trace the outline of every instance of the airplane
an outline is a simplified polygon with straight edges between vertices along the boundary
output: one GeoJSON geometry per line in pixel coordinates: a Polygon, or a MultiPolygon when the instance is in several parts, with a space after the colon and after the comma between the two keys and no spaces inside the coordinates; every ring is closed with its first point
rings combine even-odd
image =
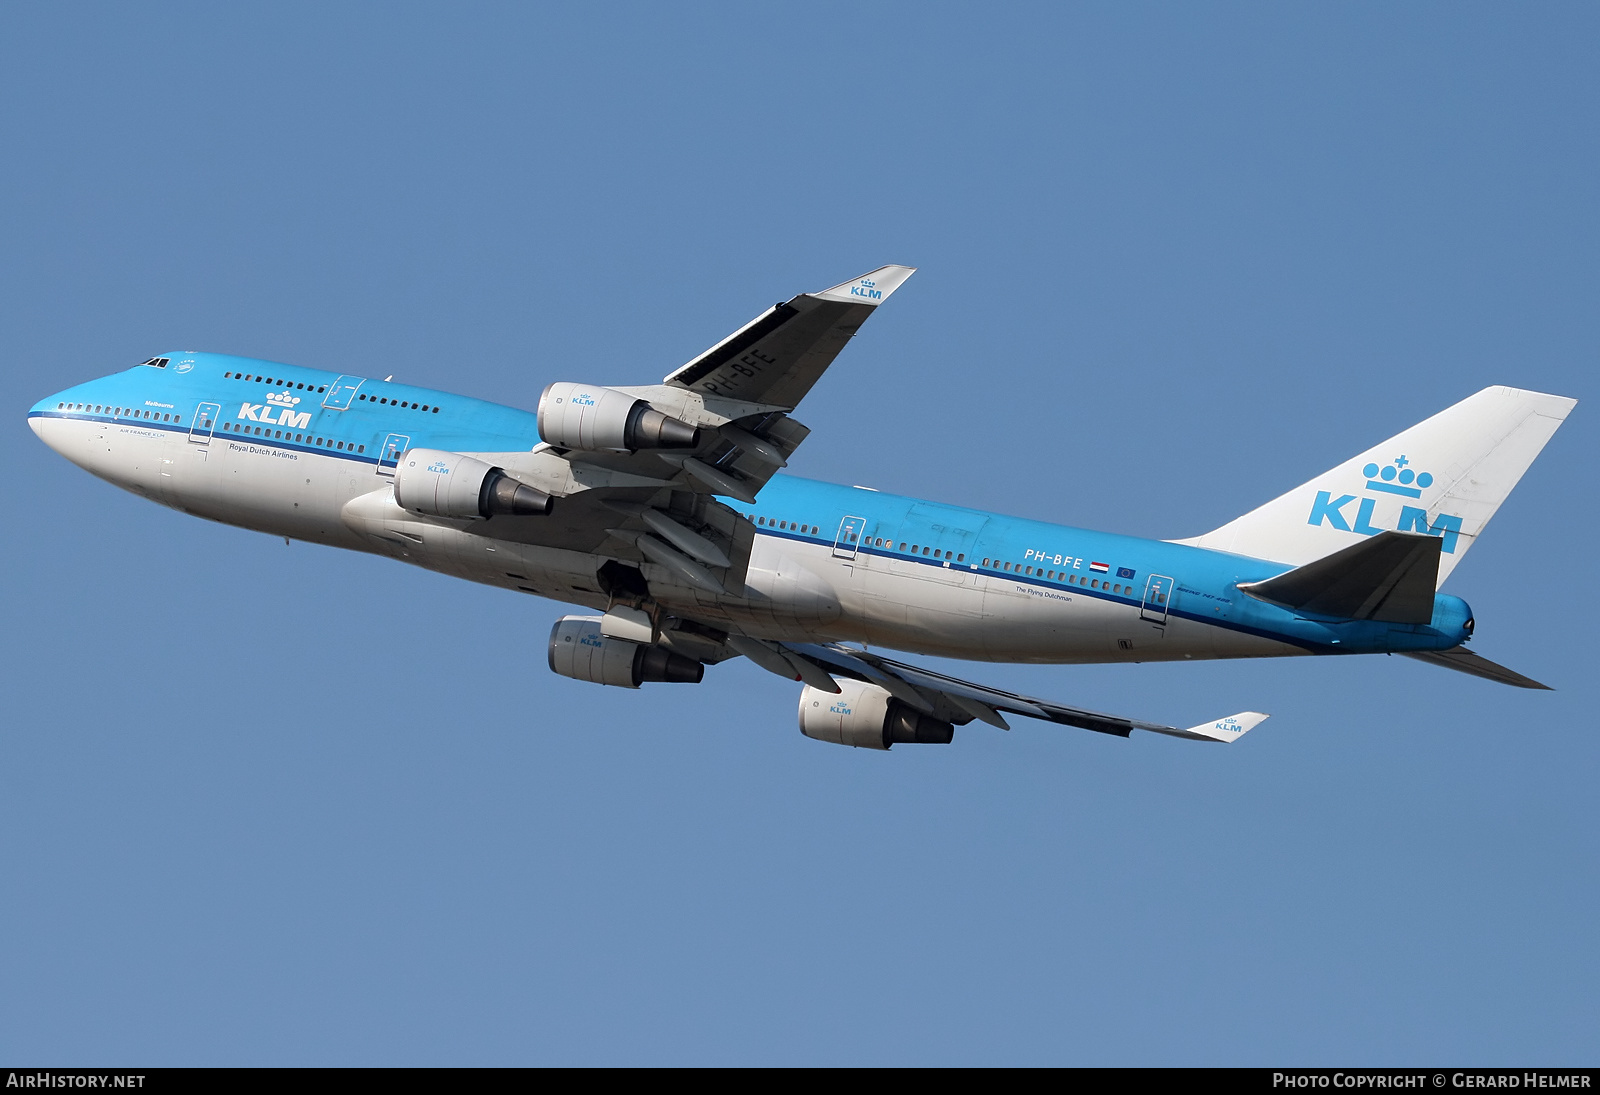
{"type": "Polygon", "coordinates": [[[892,264],[831,288],[776,304],[653,386],[602,386],[586,380],[550,382],[533,412],[411,385],[222,354],[176,351],[52,395],[29,410],[29,426],[53,450],[107,482],[188,514],[277,536],[382,555],[491,586],[588,608],[555,621],[548,643],[549,668],[572,679],[619,687],[702,681],[707,667],[738,657],[800,685],[798,725],[807,738],[861,748],[951,743],[955,727],[977,722],[1009,730],[1009,714],[1125,737],[1135,730],[1230,744],[1268,716],[1250,711],[1182,729],[998,690],[883,655],[882,650],[980,661],[1057,664],[1394,653],[1526,689],[1546,686],[1467,650],[1476,622],[1466,601],[1437,591],[1577,401],[1509,387],[1489,387],[1207,534],[1149,541],[779,474],[810,432],[791,415],[859,328],[915,271],[892,264]]]}

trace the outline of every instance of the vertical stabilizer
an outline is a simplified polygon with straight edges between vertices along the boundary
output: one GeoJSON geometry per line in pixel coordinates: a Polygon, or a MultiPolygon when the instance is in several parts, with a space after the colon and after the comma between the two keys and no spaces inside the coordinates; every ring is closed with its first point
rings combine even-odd
{"type": "Polygon", "coordinates": [[[1206,535],[1179,542],[1300,566],[1385,531],[1425,533],[1442,539],[1438,578],[1441,585],[1577,402],[1570,398],[1505,387],[1489,387],[1206,535]]]}

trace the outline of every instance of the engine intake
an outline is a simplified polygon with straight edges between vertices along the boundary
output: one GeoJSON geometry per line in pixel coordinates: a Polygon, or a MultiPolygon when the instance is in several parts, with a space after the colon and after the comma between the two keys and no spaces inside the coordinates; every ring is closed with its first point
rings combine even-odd
{"type": "Polygon", "coordinates": [[[672,652],[660,645],[643,645],[603,636],[601,632],[601,618],[593,616],[565,616],[557,621],[551,632],[548,654],[551,671],[570,678],[606,685],[635,688],[644,683],[701,683],[705,667],[701,662],[672,652]]]}
{"type": "Polygon", "coordinates": [[[560,447],[588,451],[693,448],[699,445],[699,429],[652,408],[648,402],[611,388],[567,382],[549,384],[540,397],[537,413],[538,433],[546,443],[560,447]]]}
{"type": "Polygon", "coordinates": [[[836,695],[807,686],[802,690],[799,707],[799,725],[803,735],[819,740],[848,746],[886,750],[896,743],[924,743],[947,744],[953,740],[954,725],[923,714],[902,703],[881,687],[870,683],[846,679],[837,679],[841,692],[836,695]]]}
{"type": "Polygon", "coordinates": [[[484,519],[496,516],[541,516],[549,513],[553,504],[552,497],[511,477],[503,469],[474,458],[451,452],[417,448],[403,454],[397,467],[394,484],[396,502],[403,508],[424,515],[453,518],[484,519]]]}

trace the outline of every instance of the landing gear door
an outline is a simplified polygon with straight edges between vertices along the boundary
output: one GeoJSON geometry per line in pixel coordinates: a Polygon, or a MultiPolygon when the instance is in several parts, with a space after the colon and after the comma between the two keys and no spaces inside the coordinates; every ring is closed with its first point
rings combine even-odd
{"type": "Polygon", "coordinates": [[[410,446],[409,435],[389,434],[380,449],[376,469],[378,475],[392,477],[395,473],[399,458],[410,446]]]}
{"type": "Polygon", "coordinates": [[[221,408],[220,404],[208,402],[199,404],[194,416],[188,438],[191,444],[208,445],[213,435],[215,427],[220,415],[221,408]]]}
{"type": "Polygon", "coordinates": [[[865,522],[863,517],[847,516],[842,519],[832,552],[834,558],[849,559],[856,558],[865,522]]]}
{"type": "Polygon", "coordinates": [[[1151,575],[1148,579],[1141,608],[1141,618],[1158,624],[1166,624],[1169,613],[1174,582],[1170,576],[1151,575]]]}

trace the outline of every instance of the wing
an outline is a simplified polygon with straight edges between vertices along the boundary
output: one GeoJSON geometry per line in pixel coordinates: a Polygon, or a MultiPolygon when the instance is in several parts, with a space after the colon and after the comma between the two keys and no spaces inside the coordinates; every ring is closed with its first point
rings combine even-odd
{"type": "Polygon", "coordinates": [[[758,493],[811,431],[788,416],[866,319],[915,271],[911,267],[889,266],[816,294],[802,294],[769,310],[654,386],[617,387],[612,390],[648,402],[652,408],[699,430],[693,448],[653,448],[632,452],[540,448],[568,461],[587,478],[568,487],[588,489],[614,485],[603,478],[606,471],[664,484],[696,494],[726,496],[752,505],[758,493]]]}
{"type": "MultiPolygon", "coordinates": [[[[864,321],[915,271],[907,266],[886,266],[849,282],[777,305],[656,385],[587,389],[594,392],[622,393],[695,430],[689,447],[619,450],[566,448],[542,442],[531,451],[463,453],[555,498],[548,516],[498,516],[482,531],[491,538],[607,556],[626,565],[624,571],[600,574],[601,592],[614,596],[642,595],[658,581],[711,594],[743,592],[754,528],[717,495],[750,503],[811,431],[788,416],[864,321]]],[[[415,540],[428,522],[401,510],[385,492],[375,492],[359,519],[402,539],[396,528],[411,522],[415,540]]]]}
{"type": "Polygon", "coordinates": [[[916,271],[912,267],[889,265],[819,293],[799,295],[765,312],[667,377],[664,383],[704,394],[794,409],[880,302],[886,299],[916,271]]]}
{"type": "Polygon", "coordinates": [[[1136,729],[1202,741],[1232,743],[1269,716],[1255,712],[1245,712],[1186,729],[1101,713],[991,688],[838,644],[777,643],[730,635],[726,645],[777,675],[799,680],[826,691],[838,692],[833,676],[867,681],[882,687],[904,703],[922,713],[958,725],[977,720],[1008,730],[1003,712],[1124,737],[1136,729]]]}

